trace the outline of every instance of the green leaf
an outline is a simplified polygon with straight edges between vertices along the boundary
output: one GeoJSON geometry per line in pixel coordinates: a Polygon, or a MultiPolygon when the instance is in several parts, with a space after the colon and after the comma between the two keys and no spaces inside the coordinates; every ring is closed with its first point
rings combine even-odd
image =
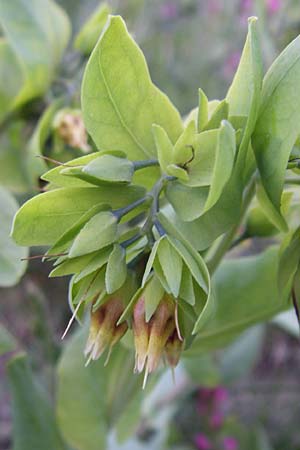
{"type": "Polygon", "coordinates": [[[111,10],[107,3],[101,3],[97,9],[93,13],[84,24],[82,28],[77,35],[74,42],[74,47],[85,55],[89,55],[93,49],[96,44],[101,32],[102,32],[111,10]]]}
{"type": "Polygon", "coordinates": [[[49,256],[65,252],[67,250],[68,250],[72,242],[81,229],[93,216],[102,211],[110,211],[110,206],[106,204],[101,203],[96,205],[89,209],[86,213],[81,216],[79,220],[75,222],[73,226],[70,228],[62,235],[59,238],[54,244],[47,252],[48,257],[49,256]]]}
{"type": "Polygon", "coordinates": [[[174,211],[171,207],[165,208],[158,213],[158,218],[167,232],[180,239],[184,238],[187,241],[197,250],[205,250],[216,238],[230,229],[236,222],[239,219],[242,199],[243,186],[243,182],[240,172],[235,171],[225,187],[219,200],[212,208],[200,217],[192,222],[183,222],[174,211]]]}
{"type": "Polygon", "coordinates": [[[65,167],[81,167],[99,157],[103,152],[95,152],[93,153],[76,158],[70,161],[66,165],[58,166],[50,170],[41,176],[41,179],[48,182],[57,187],[91,187],[90,183],[82,180],[66,176],[61,173],[65,167]]]}
{"type": "MultiPolygon", "coordinates": [[[[270,201],[270,205],[280,216],[280,203],[286,169],[290,153],[300,132],[300,107],[295,98],[295,90],[300,80],[300,37],[298,37],[287,47],[275,61],[267,73],[264,80],[262,94],[262,101],[258,119],[252,141],[254,151],[264,190],[270,201]]],[[[277,223],[282,231],[286,231],[287,227],[283,218],[277,223]]]]}
{"type": "Polygon", "coordinates": [[[109,257],[106,270],[105,277],[105,284],[107,293],[111,294],[119,289],[124,283],[126,279],[127,274],[126,257],[126,252],[124,248],[118,244],[115,244],[113,249],[109,257]]]}
{"type": "Polygon", "coordinates": [[[11,352],[15,350],[17,346],[17,343],[15,339],[1,323],[0,324],[0,356],[1,356],[6,353],[11,352]]]}
{"type": "Polygon", "coordinates": [[[216,107],[214,110],[205,126],[203,127],[203,131],[205,131],[219,128],[222,121],[228,119],[229,106],[226,100],[222,100],[216,107]]]}
{"type": "Polygon", "coordinates": [[[135,186],[124,187],[120,190],[118,186],[103,187],[99,188],[63,188],[40,194],[27,202],[22,206],[16,215],[14,221],[12,235],[16,242],[20,245],[49,245],[53,244],[84,214],[91,208],[97,204],[106,202],[109,198],[110,203],[113,208],[119,208],[134,201],[143,196],[144,192],[142,188],[135,186]]]}
{"type": "Polygon", "coordinates": [[[175,164],[169,164],[167,167],[167,173],[169,176],[173,176],[175,177],[179,180],[183,182],[187,182],[189,179],[189,177],[187,173],[184,169],[180,167],[175,164]]]}
{"type": "Polygon", "coordinates": [[[196,219],[202,215],[206,201],[207,201],[209,190],[209,186],[199,187],[192,187],[186,186],[181,183],[177,181],[167,183],[166,192],[166,197],[173,207],[177,215],[184,221],[192,221],[196,219]]]}
{"type": "Polygon", "coordinates": [[[203,130],[208,121],[208,100],[205,94],[202,90],[203,89],[199,89],[199,103],[197,115],[197,128],[199,133],[203,130]]]}
{"type": "Polygon", "coordinates": [[[158,125],[152,125],[152,129],[156,147],[158,158],[159,164],[163,172],[167,173],[167,169],[168,165],[172,163],[173,155],[173,145],[164,129],[158,125]]]}
{"type": "Polygon", "coordinates": [[[83,167],[82,171],[87,174],[101,181],[106,182],[129,183],[132,181],[132,177],[134,172],[134,167],[132,162],[124,158],[119,158],[112,155],[107,154],[95,159],[83,167]]]}
{"type": "Polygon", "coordinates": [[[145,314],[146,322],[149,322],[152,316],[156,310],[165,292],[165,291],[158,278],[154,275],[147,284],[143,292],[143,296],[145,303],[145,314]]]}
{"type": "Polygon", "coordinates": [[[191,347],[191,351],[195,352],[222,347],[246,328],[267,319],[289,307],[288,299],[289,295],[288,288],[284,293],[279,294],[277,279],[278,273],[278,247],[273,246],[259,255],[229,260],[225,260],[221,265],[213,278],[214,292],[214,311],[209,320],[198,327],[198,333],[191,347]]]}
{"type": "Polygon", "coordinates": [[[258,34],[257,18],[252,16],[249,20],[248,33],[246,41],[238,68],[231,86],[230,87],[226,97],[229,104],[229,116],[243,116],[248,118],[244,128],[243,136],[238,156],[239,164],[243,165],[245,162],[245,156],[247,152],[250,138],[254,128],[260,104],[261,96],[262,74],[262,58],[258,34]]]}
{"type": "Polygon", "coordinates": [[[51,450],[64,450],[66,449],[57,426],[55,416],[49,401],[41,387],[35,379],[28,362],[26,355],[19,354],[10,360],[7,366],[7,371],[12,399],[13,431],[13,450],[32,450],[36,449],[51,450]]]}
{"type": "Polygon", "coordinates": [[[163,94],[152,84],[144,57],[142,53],[129,34],[121,17],[111,15],[109,21],[88,62],[83,81],[82,90],[82,104],[84,120],[88,131],[99,149],[106,149],[117,148],[125,151],[129,159],[143,159],[155,156],[156,152],[152,131],[152,124],[161,125],[165,130],[173,143],[180,135],[182,128],[181,120],[177,111],[164,94],[163,94]]]}
{"type": "Polygon", "coordinates": [[[195,135],[193,140],[194,156],[191,161],[187,164],[188,180],[187,185],[195,187],[196,186],[207,186],[211,184],[212,177],[216,154],[217,142],[218,134],[218,130],[209,130],[195,135]]]}
{"type": "Polygon", "coordinates": [[[10,109],[18,107],[33,98],[41,95],[47,90],[53,78],[56,69],[68,42],[70,34],[70,26],[68,18],[63,11],[57,4],[50,0],[32,0],[29,5],[26,0],[15,0],[9,3],[5,0],[0,0],[0,22],[8,43],[15,55],[14,65],[18,73],[18,84],[20,81],[20,74],[22,74],[22,81],[16,94],[13,101],[10,104],[10,109]]]}
{"type": "Polygon", "coordinates": [[[266,192],[262,183],[262,180],[259,178],[256,185],[256,193],[257,199],[261,207],[266,214],[271,223],[273,223],[277,229],[281,231],[283,230],[287,231],[287,225],[286,221],[281,212],[281,206],[279,211],[275,208],[269,197],[266,192]]]}
{"type": "Polygon", "coordinates": [[[63,99],[59,98],[51,103],[45,110],[41,116],[33,133],[28,144],[28,154],[26,160],[26,164],[28,173],[33,184],[36,185],[39,177],[47,170],[47,166],[45,162],[39,156],[43,155],[43,151],[45,146],[46,141],[50,134],[52,124],[55,114],[58,110],[63,104],[63,99]]]}
{"type": "MultiPolygon", "coordinates": [[[[271,236],[280,233],[274,224],[272,219],[274,211],[273,209],[269,210],[270,214],[268,216],[268,210],[267,203],[265,208],[263,207],[264,201],[261,197],[261,193],[259,187],[257,189],[257,196],[260,197],[261,204],[255,204],[250,210],[247,216],[246,226],[245,233],[249,236],[255,236],[264,237],[271,236]]],[[[283,216],[286,216],[290,209],[292,197],[292,192],[286,191],[288,192],[283,192],[282,199],[282,205],[281,210],[283,216]]],[[[261,192],[264,194],[264,191],[261,192]]]]}
{"type": "Polygon", "coordinates": [[[180,255],[190,271],[190,272],[195,280],[204,291],[208,293],[209,287],[209,277],[207,268],[204,261],[201,256],[190,247],[191,246],[186,247],[187,244],[180,241],[172,236],[169,236],[168,238],[170,242],[180,255]]]}
{"type": "Polygon", "coordinates": [[[26,258],[28,254],[28,248],[21,248],[15,244],[10,236],[10,231],[11,225],[14,215],[18,209],[18,206],[15,200],[11,194],[3,188],[0,187],[0,203],[1,207],[0,214],[0,286],[5,287],[11,286],[17,283],[25,271],[27,266],[26,261],[21,261],[22,258],[26,258]]]}
{"type": "Polygon", "coordinates": [[[196,132],[196,124],[192,119],[185,128],[181,135],[179,137],[175,144],[173,152],[173,163],[177,165],[184,165],[193,158],[193,148],[194,140],[196,132]]]}
{"type": "Polygon", "coordinates": [[[86,276],[89,275],[99,269],[103,267],[107,262],[110,254],[111,254],[112,248],[110,245],[108,248],[104,248],[103,250],[95,252],[95,254],[89,261],[81,271],[75,277],[75,282],[79,281],[86,276]]]}
{"type": "Polygon", "coordinates": [[[193,281],[190,270],[186,264],[183,264],[182,275],[179,298],[180,297],[181,298],[191,305],[195,305],[195,294],[193,285],[193,281]]]}
{"type": "Polygon", "coordinates": [[[89,254],[72,258],[66,258],[63,262],[58,265],[50,272],[49,276],[50,278],[55,277],[59,277],[78,273],[84,270],[91,260],[95,255],[96,254],[89,254]]]}
{"type": "Polygon", "coordinates": [[[99,250],[112,243],[116,240],[117,234],[117,218],[111,211],[101,211],[91,218],[82,228],[76,237],[69,251],[69,257],[74,257],[79,256],[99,250]]]}
{"type": "Polygon", "coordinates": [[[287,242],[283,241],[281,248],[279,264],[278,275],[278,285],[281,293],[286,287],[290,285],[293,280],[299,265],[300,259],[300,228],[298,227],[291,235],[289,240],[287,242]]]}
{"type": "Polygon", "coordinates": [[[152,269],[153,264],[156,257],[157,251],[162,238],[161,238],[155,242],[151,250],[145,269],[142,281],[141,286],[144,287],[148,279],[150,273],[152,269]]]}
{"type": "Polygon", "coordinates": [[[229,122],[223,121],[219,130],[217,142],[216,156],[208,198],[205,204],[204,212],[210,209],[217,201],[220,197],[223,190],[232,172],[235,160],[236,150],[235,131],[229,122]]]}
{"type": "Polygon", "coordinates": [[[7,41],[3,38],[0,38],[0,123],[10,110],[12,106],[13,101],[17,94],[23,81],[23,77],[21,68],[17,57],[7,41]]]}
{"type": "Polygon", "coordinates": [[[24,136],[26,124],[20,120],[15,120],[6,126],[0,134],[0,184],[14,193],[20,194],[29,191],[31,187],[30,182],[26,168],[26,161],[27,155],[26,148],[24,148],[24,136]]]}
{"type": "Polygon", "coordinates": [[[157,252],[156,256],[159,261],[164,274],[168,285],[174,297],[176,298],[178,297],[180,288],[182,271],[182,265],[183,265],[181,256],[179,254],[169,240],[167,236],[164,236],[160,241],[157,252]]]}

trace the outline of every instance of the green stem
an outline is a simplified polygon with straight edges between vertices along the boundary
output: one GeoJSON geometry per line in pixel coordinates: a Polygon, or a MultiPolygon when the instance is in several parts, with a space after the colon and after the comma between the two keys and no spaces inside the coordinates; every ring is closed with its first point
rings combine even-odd
{"type": "Polygon", "coordinates": [[[159,164],[158,160],[154,159],[150,160],[146,160],[136,161],[133,162],[134,167],[134,171],[137,171],[148,167],[155,166],[159,166],[159,164]]]}
{"type": "Polygon", "coordinates": [[[114,210],[113,213],[117,218],[119,220],[133,210],[144,203],[150,200],[151,198],[152,197],[148,194],[142,198],[130,204],[125,207],[114,210]]]}
{"type": "Polygon", "coordinates": [[[223,236],[216,247],[213,247],[211,252],[209,251],[206,256],[206,262],[209,270],[211,274],[214,273],[226,253],[230,248],[242,220],[254,195],[255,191],[255,176],[253,176],[252,179],[246,189],[244,195],[243,202],[239,219],[235,225],[223,236]]]}

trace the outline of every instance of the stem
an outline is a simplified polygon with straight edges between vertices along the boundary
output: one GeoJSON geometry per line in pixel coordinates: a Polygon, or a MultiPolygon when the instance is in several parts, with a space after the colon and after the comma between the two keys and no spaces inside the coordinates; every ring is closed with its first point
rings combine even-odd
{"type": "Polygon", "coordinates": [[[255,177],[254,175],[246,189],[244,195],[243,202],[241,210],[239,219],[235,225],[223,236],[216,247],[212,249],[212,252],[208,252],[206,259],[207,265],[211,274],[215,272],[221,261],[226,252],[230,249],[233,240],[239,227],[242,220],[254,195],[255,189],[255,177]]]}
{"type": "Polygon", "coordinates": [[[134,171],[137,171],[148,167],[155,166],[159,166],[159,163],[157,159],[151,159],[153,160],[148,160],[134,161],[133,163],[134,167],[134,171]]]}
{"type": "Polygon", "coordinates": [[[299,176],[297,177],[286,177],[285,180],[285,184],[292,184],[299,185],[300,183],[300,178],[299,176]]]}
{"type": "Polygon", "coordinates": [[[149,214],[142,229],[142,232],[148,235],[151,233],[151,229],[153,224],[156,219],[156,216],[159,210],[159,197],[167,182],[174,178],[173,177],[163,176],[155,183],[155,184],[152,189],[149,193],[148,195],[152,197],[153,201],[152,202],[152,206],[149,212],[149,214]]]}
{"type": "Polygon", "coordinates": [[[125,207],[117,209],[118,210],[113,211],[113,214],[117,217],[118,221],[124,216],[126,215],[133,210],[147,201],[149,201],[149,193],[142,198],[130,204],[125,207]]]}
{"type": "Polygon", "coordinates": [[[131,238],[124,241],[120,244],[123,248],[126,248],[138,240],[142,237],[143,237],[143,235],[142,233],[138,233],[131,238]]]}

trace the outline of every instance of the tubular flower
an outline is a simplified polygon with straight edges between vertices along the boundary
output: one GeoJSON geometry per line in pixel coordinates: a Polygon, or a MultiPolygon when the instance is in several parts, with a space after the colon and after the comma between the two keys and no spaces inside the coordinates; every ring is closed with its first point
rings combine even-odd
{"type": "Polygon", "coordinates": [[[157,308],[148,322],[146,321],[145,300],[142,295],[133,309],[133,329],[136,353],[136,358],[135,371],[140,373],[145,369],[145,381],[149,372],[152,373],[157,367],[163,355],[165,354],[170,365],[174,367],[178,363],[182,342],[177,342],[179,334],[176,328],[176,305],[175,300],[171,295],[165,294],[159,303],[157,308]]]}
{"type": "Polygon", "coordinates": [[[88,356],[87,365],[92,360],[96,360],[103,354],[106,349],[108,349],[108,359],[112,348],[123,336],[127,330],[128,327],[125,321],[118,326],[117,323],[124,310],[123,303],[121,299],[117,297],[111,297],[107,302],[99,307],[95,312],[91,311],[91,317],[89,334],[85,349],[85,356],[88,356]]]}

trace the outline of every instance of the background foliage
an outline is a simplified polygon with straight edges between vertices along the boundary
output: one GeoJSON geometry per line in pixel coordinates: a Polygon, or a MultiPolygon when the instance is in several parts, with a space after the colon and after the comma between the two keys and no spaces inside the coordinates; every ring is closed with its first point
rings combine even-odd
{"type": "MultiPolygon", "coordinates": [[[[0,341],[1,367],[7,365],[5,378],[0,392],[2,425],[0,429],[1,449],[69,449],[79,450],[165,448],[204,448],[206,438],[216,448],[269,449],[300,448],[298,430],[291,417],[300,413],[296,395],[299,370],[299,350],[296,343],[297,327],[290,311],[276,318],[275,325],[257,325],[241,333],[249,325],[269,318],[282,308],[275,284],[278,265],[276,230],[258,205],[253,205],[245,230],[247,237],[254,237],[232,253],[235,258],[223,262],[215,277],[216,293],[222,307],[212,324],[203,327],[177,370],[177,385],[170,384],[170,374],[165,374],[154,388],[155,378],[148,386],[148,396],[141,392],[141,379],[131,376],[132,367],[131,352],[115,351],[108,367],[103,368],[102,360],[84,369],[80,356],[86,330],[76,331],[63,346],[59,339],[68,319],[66,281],[47,279],[48,266],[33,260],[19,286],[7,289],[19,281],[25,270],[27,250],[16,246],[9,236],[10,223],[19,203],[35,195],[42,185],[37,183],[37,176],[47,169],[48,163],[34,156],[40,154],[62,161],[83,155],[81,149],[61,139],[55,128],[54,119],[61,108],[78,108],[81,79],[88,55],[99,37],[91,22],[88,35],[77,34],[88,17],[99,5],[98,1],[62,0],[56,4],[52,1],[0,0],[0,186],[0,257],[1,315],[0,341]],[[265,399],[286,414],[266,413],[264,405],[265,399]],[[243,307],[240,324],[232,321],[233,310],[243,307]],[[225,386],[229,393],[219,397],[217,386],[225,386]],[[208,420],[222,416],[221,425],[208,420]],[[76,37],[74,50],[70,36],[76,37]],[[278,324],[289,333],[278,331],[278,324]],[[214,351],[222,345],[226,349],[214,351]]],[[[298,1],[217,1],[205,2],[193,0],[171,1],[150,1],[128,0],[109,2],[109,9],[124,16],[130,30],[145,53],[153,81],[168,94],[183,116],[195,106],[195,94],[200,85],[210,99],[224,97],[240,59],[247,27],[247,17],[253,14],[260,16],[260,35],[263,46],[264,69],[268,68],[275,57],[300,31],[300,13],[298,1]]],[[[287,251],[281,283],[284,288],[298,263],[287,251]]],[[[293,197],[291,213],[293,223],[299,223],[297,195],[293,197]]],[[[106,10],[98,10],[97,25],[103,25],[106,10]]],[[[273,222],[283,225],[266,199],[265,204],[275,215],[273,222]]],[[[298,244],[297,236],[291,237],[297,257],[298,244]]],[[[276,207],[276,191],[269,195],[276,207]]],[[[51,229],[55,234],[58,224],[56,218],[51,229]]],[[[43,248],[34,250],[42,254],[43,248]]]]}

